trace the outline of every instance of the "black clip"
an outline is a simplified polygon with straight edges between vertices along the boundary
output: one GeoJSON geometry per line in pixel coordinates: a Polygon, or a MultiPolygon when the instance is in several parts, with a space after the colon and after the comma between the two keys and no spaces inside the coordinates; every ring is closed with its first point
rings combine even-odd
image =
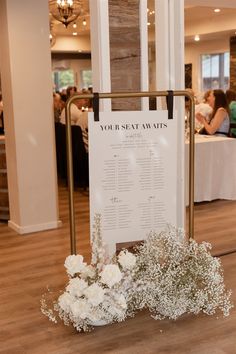
{"type": "Polygon", "coordinates": [[[94,121],[99,121],[99,93],[93,93],[93,105],[94,117],[94,121]]]}
{"type": "Polygon", "coordinates": [[[173,94],[173,90],[168,90],[168,95],[166,96],[166,100],[168,112],[168,119],[173,119],[173,109],[174,103],[173,96],[174,98],[173,94]]]}

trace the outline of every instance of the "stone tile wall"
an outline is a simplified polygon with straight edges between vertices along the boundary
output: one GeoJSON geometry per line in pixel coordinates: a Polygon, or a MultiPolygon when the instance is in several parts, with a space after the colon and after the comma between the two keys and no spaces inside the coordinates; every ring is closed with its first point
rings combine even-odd
{"type": "MultiPolygon", "coordinates": [[[[109,0],[109,17],[110,39],[111,81],[111,92],[116,92],[127,91],[131,92],[140,91],[140,43],[139,20],[139,0],[109,0]]],[[[140,110],[141,105],[140,103],[140,99],[112,99],[112,110],[140,110]]]]}

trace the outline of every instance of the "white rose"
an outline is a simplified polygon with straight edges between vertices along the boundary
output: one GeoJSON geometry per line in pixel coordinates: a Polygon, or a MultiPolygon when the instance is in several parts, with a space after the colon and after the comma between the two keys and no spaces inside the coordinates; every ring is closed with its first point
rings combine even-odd
{"type": "Polygon", "coordinates": [[[111,265],[106,265],[100,274],[102,283],[107,285],[110,288],[115,284],[119,282],[122,279],[122,275],[118,266],[117,265],[109,264],[111,265]]]}
{"type": "Polygon", "coordinates": [[[121,251],[118,257],[118,261],[121,266],[125,269],[129,269],[129,270],[133,268],[134,267],[136,263],[136,259],[135,255],[134,255],[126,250],[122,251],[121,251]]]}
{"type": "Polygon", "coordinates": [[[87,298],[89,303],[93,305],[93,306],[97,306],[103,301],[104,295],[105,290],[96,283],[95,283],[90,286],[84,291],[84,294],[87,298]]]}
{"type": "Polygon", "coordinates": [[[58,304],[61,308],[64,311],[68,313],[72,304],[74,303],[75,299],[72,295],[66,292],[62,294],[58,299],[58,304]]]}
{"type": "Polygon", "coordinates": [[[78,317],[82,318],[80,319],[84,319],[89,316],[88,315],[90,312],[91,308],[88,303],[85,299],[80,299],[71,304],[70,308],[73,316],[77,318],[78,317]]]}
{"type": "Polygon", "coordinates": [[[66,258],[64,265],[67,270],[67,273],[71,276],[72,276],[76,273],[81,272],[86,265],[87,264],[83,262],[83,256],[79,255],[71,255],[66,258]]]}
{"type": "Polygon", "coordinates": [[[81,275],[81,278],[85,279],[89,277],[92,278],[94,278],[96,274],[96,272],[93,266],[91,265],[85,267],[84,268],[81,272],[80,277],[81,275]]]}
{"type": "Polygon", "coordinates": [[[86,283],[83,279],[77,278],[71,278],[68,285],[66,288],[66,292],[67,291],[73,296],[77,296],[79,297],[83,295],[83,291],[88,287],[87,281],[86,283]]]}

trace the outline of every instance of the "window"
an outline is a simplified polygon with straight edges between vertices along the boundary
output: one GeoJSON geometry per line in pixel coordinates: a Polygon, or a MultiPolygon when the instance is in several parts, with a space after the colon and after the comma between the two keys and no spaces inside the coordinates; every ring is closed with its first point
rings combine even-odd
{"type": "Polygon", "coordinates": [[[87,88],[92,86],[92,71],[90,70],[82,70],[81,73],[81,79],[83,88],[87,88]]]}
{"type": "Polygon", "coordinates": [[[229,83],[229,52],[224,53],[214,54],[205,54],[201,56],[202,78],[202,90],[205,91],[211,89],[220,89],[224,90],[228,89],[229,83]]]}
{"type": "Polygon", "coordinates": [[[71,69],[66,69],[68,70],[53,71],[53,79],[56,91],[60,91],[67,88],[69,86],[75,86],[75,84],[74,71],[71,69]]]}

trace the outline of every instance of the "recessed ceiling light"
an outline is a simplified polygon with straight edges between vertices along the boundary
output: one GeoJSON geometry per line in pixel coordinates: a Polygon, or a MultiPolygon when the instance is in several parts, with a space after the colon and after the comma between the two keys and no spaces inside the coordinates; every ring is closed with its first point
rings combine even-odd
{"type": "Polygon", "coordinates": [[[195,35],[194,40],[196,41],[200,41],[200,36],[199,35],[195,35]]]}
{"type": "Polygon", "coordinates": [[[214,9],[215,14],[216,13],[219,13],[221,10],[218,8],[214,9]]]}
{"type": "Polygon", "coordinates": [[[74,37],[75,36],[77,35],[77,32],[74,32],[72,33],[74,37]]]}

